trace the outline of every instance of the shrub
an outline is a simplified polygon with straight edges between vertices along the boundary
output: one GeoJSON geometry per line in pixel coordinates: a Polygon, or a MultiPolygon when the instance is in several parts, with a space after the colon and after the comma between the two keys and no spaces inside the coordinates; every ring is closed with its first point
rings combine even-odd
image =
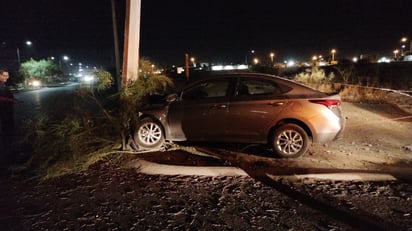
{"type": "Polygon", "coordinates": [[[21,134],[25,134],[24,141],[32,146],[32,156],[23,169],[36,176],[47,177],[81,171],[94,161],[111,153],[127,149],[126,140],[132,125],[137,122],[139,109],[144,106],[148,95],[155,94],[165,94],[173,85],[172,80],[163,75],[155,74],[147,68],[152,66],[148,59],[142,59],[141,76],[118,93],[110,95],[110,88],[113,82],[110,73],[103,71],[94,72],[99,80],[95,87],[81,88],[76,92],[74,102],[74,110],[63,118],[43,115],[39,115],[35,118],[25,121],[21,134]]]}
{"type": "Polygon", "coordinates": [[[313,68],[306,71],[298,74],[293,78],[295,81],[300,82],[306,84],[312,84],[329,83],[333,81],[335,76],[333,72],[331,72],[327,77],[324,70],[317,67],[313,67],[313,68]]]}

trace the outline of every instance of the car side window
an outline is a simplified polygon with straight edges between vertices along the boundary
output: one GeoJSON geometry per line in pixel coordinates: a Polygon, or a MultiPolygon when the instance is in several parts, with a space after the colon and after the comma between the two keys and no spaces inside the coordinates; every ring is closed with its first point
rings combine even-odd
{"type": "Polygon", "coordinates": [[[228,92],[229,83],[229,79],[220,79],[216,80],[211,80],[205,81],[183,92],[182,99],[187,100],[196,100],[212,98],[226,97],[228,92]]]}
{"type": "Polygon", "coordinates": [[[243,78],[245,79],[240,79],[237,92],[237,95],[241,97],[242,96],[256,96],[275,95],[280,95],[282,92],[282,90],[275,82],[263,79],[251,79],[243,78]]]}

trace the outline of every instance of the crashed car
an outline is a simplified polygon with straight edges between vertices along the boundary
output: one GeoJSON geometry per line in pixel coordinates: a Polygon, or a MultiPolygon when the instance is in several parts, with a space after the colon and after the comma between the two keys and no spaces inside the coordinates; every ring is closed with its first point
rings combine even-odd
{"type": "Polygon", "coordinates": [[[318,143],[323,143],[335,140],[344,129],[345,121],[341,107],[341,99],[339,94],[327,94],[288,79],[272,75],[249,73],[236,73],[232,74],[217,74],[191,83],[175,94],[168,95],[165,104],[147,108],[140,112],[140,121],[134,132],[134,141],[142,149],[158,149],[167,141],[190,141],[258,144],[267,144],[276,155],[285,158],[295,158],[304,154],[313,142],[318,143]]]}

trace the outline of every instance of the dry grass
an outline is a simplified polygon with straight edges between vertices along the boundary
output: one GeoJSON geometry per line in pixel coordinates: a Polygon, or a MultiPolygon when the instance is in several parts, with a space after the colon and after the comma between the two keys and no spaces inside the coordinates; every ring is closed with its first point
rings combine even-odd
{"type": "Polygon", "coordinates": [[[380,88],[370,87],[365,87],[357,85],[344,85],[336,83],[322,83],[318,84],[306,84],[320,91],[329,93],[338,92],[344,101],[350,102],[375,103],[386,103],[398,106],[402,110],[409,113],[412,113],[412,96],[407,94],[400,91],[393,90],[380,88]]]}
{"type": "Polygon", "coordinates": [[[340,94],[343,100],[351,102],[355,102],[376,103],[380,103],[385,102],[386,97],[389,92],[386,90],[381,89],[377,88],[368,87],[364,87],[353,85],[345,85],[340,92],[340,94]]]}

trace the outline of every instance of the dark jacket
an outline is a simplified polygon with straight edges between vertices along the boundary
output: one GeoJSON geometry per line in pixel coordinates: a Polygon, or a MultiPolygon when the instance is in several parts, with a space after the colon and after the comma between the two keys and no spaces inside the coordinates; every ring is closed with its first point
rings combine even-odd
{"type": "Polygon", "coordinates": [[[0,82],[0,116],[3,124],[6,121],[12,121],[13,117],[13,105],[15,101],[15,99],[10,89],[4,83],[0,82]]]}

